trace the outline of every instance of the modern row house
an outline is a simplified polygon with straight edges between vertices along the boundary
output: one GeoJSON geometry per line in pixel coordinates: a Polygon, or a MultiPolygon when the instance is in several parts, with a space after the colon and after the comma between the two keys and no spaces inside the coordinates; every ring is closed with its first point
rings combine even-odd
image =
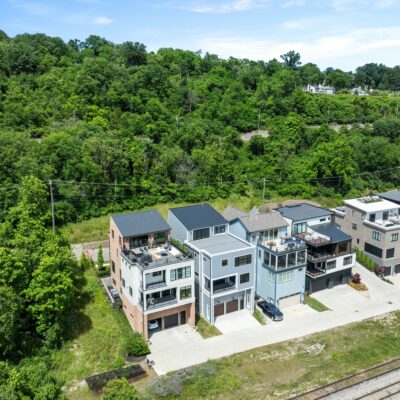
{"type": "Polygon", "coordinates": [[[331,210],[304,203],[298,205],[282,207],[277,210],[290,225],[292,235],[306,243],[307,250],[306,290],[309,294],[327,288],[331,288],[336,285],[345,283],[351,278],[352,268],[355,264],[355,253],[352,249],[351,240],[351,236],[342,231],[339,226],[335,221],[334,214],[331,210]]]}
{"type": "Polygon", "coordinates": [[[156,209],[142,212],[115,215],[111,216],[109,237],[110,241],[111,274],[113,286],[119,291],[124,311],[133,329],[148,337],[149,320],[159,329],[163,329],[187,323],[193,326],[195,322],[194,271],[194,259],[183,253],[171,244],[171,228],[156,209]]]}
{"type": "Polygon", "coordinates": [[[345,200],[344,205],[333,210],[336,216],[336,219],[346,233],[352,236],[353,246],[363,252],[375,263],[376,267],[383,269],[384,275],[391,275],[396,273],[400,273],[400,244],[399,240],[400,232],[400,191],[393,191],[380,194],[377,196],[369,196],[360,198],[345,200]]]}
{"type": "Polygon", "coordinates": [[[228,206],[224,212],[224,216],[230,221],[230,231],[237,236],[246,240],[255,246],[257,250],[256,275],[256,291],[257,295],[281,308],[304,302],[305,288],[306,258],[306,243],[302,240],[291,236],[291,226],[278,212],[262,213],[255,207],[248,213],[228,206]]]}
{"type": "Polygon", "coordinates": [[[218,316],[226,314],[243,309],[253,312],[254,308],[255,287],[255,246],[230,232],[229,225],[225,218],[208,204],[197,205],[170,209],[168,213],[168,222],[172,229],[172,236],[186,246],[190,251],[194,259],[195,271],[195,286],[196,308],[197,313],[204,316],[209,323],[213,324],[218,316]]]}

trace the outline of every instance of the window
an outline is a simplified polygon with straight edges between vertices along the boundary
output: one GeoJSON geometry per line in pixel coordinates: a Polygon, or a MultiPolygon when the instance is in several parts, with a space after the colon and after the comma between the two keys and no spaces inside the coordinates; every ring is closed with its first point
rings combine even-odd
{"type": "Polygon", "coordinates": [[[264,251],[264,264],[269,266],[270,255],[271,254],[266,251],[264,251]]]}
{"type": "Polygon", "coordinates": [[[210,279],[209,279],[206,277],[204,277],[204,285],[206,289],[210,291],[210,279]]]}
{"type": "Polygon", "coordinates": [[[211,237],[210,236],[210,229],[208,228],[201,228],[203,229],[199,229],[193,230],[193,240],[198,240],[211,237]]]}
{"type": "Polygon", "coordinates": [[[381,240],[381,233],[376,231],[372,231],[372,239],[379,241],[381,240]]]}
{"type": "Polygon", "coordinates": [[[228,259],[223,259],[221,263],[222,267],[223,267],[228,265],[228,259]]]}
{"type": "Polygon", "coordinates": [[[318,221],[322,222],[326,221],[326,218],[322,218],[318,221]]]}
{"type": "Polygon", "coordinates": [[[293,280],[294,278],[294,272],[292,271],[285,271],[287,272],[280,273],[278,276],[278,283],[280,284],[288,282],[293,280]]]}
{"type": "Polygon", "coordinates": [[[119,238],[119,245],[122,249],[122,239],[120,235],[119,238]]]}
{"type": "Polygon", "coordinates": [[[364,248],[365,252],[366,252],[370,254],[374,255],[379,258],[383,258],[382,257],[383,252],[382,249],[368,243],[365,243],[364,248]]]}
{"type": "Polygon", "coordinates": [[[125,289],[125,279],[122,279],[122,285],[125,289]]]}
{"type": "Polygon", "coordinates": [[[191,267],[189,266],[185,266],[187,267],[184,267],[176,269],[172,269],[170,272],[170,280],[173,281],[180,279],[189,278],[191,275],[191,267]]]}
{"type": "Polygon", "coordinates": [[[391,236],[391,241],[394,242],[392,241],[397,241],[398,239],[398,233],[393,233],[391,236]]]}
{"type": "Polygon", "coordinates": [[[270,271],[268,271],[267,278],[267,280],[271,282],[275,282],[275,277],[274,273],[273,273],[270,271]]]}
{"type": "Polygon", "coordinates": [[[267,230],[260,232],[260,239],[267,241],[277,239],[278,235],[278,229],[273,229],[267,230]]]}
{"type": "Polygon", "coordinates": [[[162,271],[157,271],[152,273],[152,277],[157,277],[162,275],[162,271]]]}
{"type": "Polygon", "coordinates": [[[352,256],[347,256],[349,257],[345,257],[343,260],[343,265],[345,265],[343,266],[348,265],[352,263],[352,256]]]}
{"type": "Polygon", "coordinates": [[[357,230],[357,224],[356,223],[352,223],[352,230],[357,230]]]}
{"type": "Polygon", "coordinates": [[[288,267],[291,267],[296,265],[296,254],[294,251],[293,253],[289,253],[288,255],[287,264],[288,267]]]}
{"type": "Polygon", "coordinates": [[[248,283],[250,280],[250,274],[248,273],[244,273],[246,274],[241,274],[240,277],[240,284],[248,283]]]}
{"type": "Polygon", "coordinates": [[[278,269],[281,269],[286,268],[286,254],[284,255],[279,255],[278,258],[278,269]]]}
{"type": "Polygon", "coordinates": [[[352,216],[356,216],[356,212],[353,208],[352,212],[352,216]]]}
{"type": "Polygon", "coordinates": [[[348,243],[346,242],[342,242],[344,243],[339,243],[338,248],[338,252],[340,253],[344,253],[348,251],[348,243]]]}
{"type": "Polygon", "coordinates": [[[251,264],[252,260],[252,256],[253,255],[249,254],[248,255],[236,257],[235,260],[235,267],[238,267],[244,265],[251,264]]]}
{"type": "Polygon", "coordinates": [[[361,243],[360,242],[360,239],[358,237],[357,239],[357,244],[361,243]]]}
{"type": "Polygon", "coordinates": [[[119,256],[119,252],[117,247],[116,252],[117,259],[119,256]]]}
{"type": "Polygon", "coordinates": [[[296,234],[305,233],[307,229],[307,223],[305,222],[301,223],[294,224],[294,234],[296,234]]]}
{"type": "Polygon", "coordinates": [[[333,261],[328,261],[326,264],[326,270],[336,269],[334,268],[336,268],[336,260],[331,260],[333,261]]]}
{"type": "Polygon", "coordinates": [[[129,285],[129,295],[132,296],[133,296],[132,286],[131,288],[129,285]]]}
{"type": "Polygon", "coordinates": [[[114,237],[114,230],[111,230],[111,233],[113,239],[114,237]]]}
{"type": "Polygon", "coordinates": [[[113,261],[111,261],[112,268],[112,272],[115,273],[115,262],[113,261]]]}
{"type": "Polygon", "coordinates": [[[181,287],[180,290],[180,298],[181,300],[188,299],[192,297],[192,288],[191,286],[187,286],[185,287],[181,287]]]}
{"type": "Polygon", "coordinates": [[[272,254],[271,253],[270,262],[270,266],[275,269],[276,267],[276,256],[272,254]]]}
{"type": "Polygon", "coordinates": [[[225,231],[225,227],[226,229],[225,225],[218,225],[220,226],[215,226],[214,229],[214,233],[215,235],[224,233],[225,231]]]}
{"type": "Polygon", "coordinates": [[[384,211],[383,214],[382,219],[384,220],[388,220],[389,216],[389,212],[388,211],[384,211]]]}
{"type": "Polygon", "coordinates": [[[386,252],[386,258],[393,258],[394,256],[394,250],[396,249],[392,248],[389,248],[391,249],[387,249],[386,252]]]}
{"type": "Polygon", "coordinates": [[[375,222],[376,216],[376,214],[374,213],[372,214],[370,214],[369,217],[369,221],[371,222],[375,222]]]}
{"type": "Polygon", "coordinates": [[[261,250],[258,250],[258,258],[261,258],[262,253],[261,250]]]}
{"type": "Polygon", "coordinates": [[[300,250],[297,254],[297,264],[301,264],[305,263],[305,250],[301,251],[300,250]]]}

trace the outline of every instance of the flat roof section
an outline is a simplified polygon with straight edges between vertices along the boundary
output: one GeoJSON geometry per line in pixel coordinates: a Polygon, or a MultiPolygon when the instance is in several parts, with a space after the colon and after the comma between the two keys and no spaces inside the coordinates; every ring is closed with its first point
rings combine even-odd
{"type": "Polygon", "coordinates": [[[324,208],[311,205],[306,203],[302,203],[302,204],[278,208],[278,210],[284,217],[289,219],[295,222],[298,221],[307,220],[316,218],[329,216],[334,214],[333,212],[324,208]]]}
{"type": "Polygon", "coordinates": [[[388,210],[393,209],[398,209],[399,205],[390,201],[380,198],[376,198],[379,200],[372,200],[376,197],[372,198],[361,198],[346,200],[344,202],[347,206],[353,207],[365,212],[370,213],[388,210]]]}
{"type": "Polygon", "coordinates": [[[394,202],[398,204],[400,204],[400,190],[392,190],[394,191],[389,191],[378,194],[378,196],[392,202],[394,202]]]}
{"type": "Polygon", "coordinates": [[[213,255],[231,251],[236,250],[240,250],[253,247],[251,245],[229,234],[225,233],[225,234],[218,235],[208,238],[190,242],[193,246],[201,250],[204,250],[213,255]]]}

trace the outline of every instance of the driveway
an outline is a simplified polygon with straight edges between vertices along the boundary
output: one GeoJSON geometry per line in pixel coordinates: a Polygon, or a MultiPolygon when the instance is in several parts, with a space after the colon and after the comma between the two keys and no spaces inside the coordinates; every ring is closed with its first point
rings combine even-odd
{"type": "Polygon", "coordinates": [[[214,324],[222,334],[248,329],[255,328],[261,326],[259,322],[253,317],[249,311],[245,310],[242,310],[224,315],[217,317],[214,324]]]}
{"type": "Polygon", "coordinates": [[[263,326],[259,325],[229,332],[219,336],[203,339],[191,329],[189,333],[172,334],[173,330],[156,333],[152,339],[150,359],[154,360],[154,369],[159,374],[164,374],[168,372],[205,362],[210,359],[215,359],[263,346],[272,344],[308,335],[374,317],[400,309],[400,286],[389,284],[376,277],[373,273],[360,266],[356,266],[353,272],[359,272],[363,281],[369,289],[367,293],[358,292],[346,285],[319,292],[313,295],[317,299],[329,307],[331,311],[317,312],[306,306],[294,306],[284,310],[285,317],[283,321],[274,323],[270,322],[263,326]],[[167,336],[155,338],[158,334],[167,336]]]}

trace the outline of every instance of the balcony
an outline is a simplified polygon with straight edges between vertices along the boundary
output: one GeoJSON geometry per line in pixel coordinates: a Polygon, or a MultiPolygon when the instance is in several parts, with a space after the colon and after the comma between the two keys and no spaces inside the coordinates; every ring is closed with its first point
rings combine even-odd
{"type": "MultiPolygon", "coordinates": [[[[176,288],[173,289],[165,290],[161,292],[154,293],[146,295],[146,311],[164,307],[167,306],[176,304],[178,301],[176,295],[176,288]]],[[[143,309],[143,302],[140,303],[143,309]]]]}
{"type": "Polygon", "coordinates": [[[230,277],[232,278],[227,278],[215,280],[213,282],[213,294],[214,294],[230,290],[236,288],[236,277],[230,277]]]}
{"type": "Polygon", "coordinates": [[[165,287],[167,285],[165,281],[161,281],[157,282],[153,282],[146,284],[146,290],[150,290],[165,287]]]}
{"type": "Polygon", "coordinates": [[[303,240],[307,243],[312,245],[315,246],[319,246],[323,245],[328,244],[332,241],[330,238],[313,232],[313,233],[306,232],[304,233],[294,234],[294,236],[303,240]]]}
{"type": "Polygon", "coordinates": [[[314,278],[320,276],[325,275],[326,273],[326,271],[324,271],[314,268],[307,268],[306,273],[308,275],[314,278]]]}
{"type": "Polygon", "coordinates": [[[318,262],[327,260],[328,259],[337,257],[337,255],[333,253],[324,253],[320,252],[322,253],[308,253],[307,256],[308,261],[314,262],[318,262]]]}
{"type": "Polygon", "coordinates": [[[260,239],[258,243],[276,253],[288,252],[293,250],[306,248],[306,245],[304,241],[298,238],[294,237],[285,238],[277,239],[270,241],[264,241],[260,239]]]}

